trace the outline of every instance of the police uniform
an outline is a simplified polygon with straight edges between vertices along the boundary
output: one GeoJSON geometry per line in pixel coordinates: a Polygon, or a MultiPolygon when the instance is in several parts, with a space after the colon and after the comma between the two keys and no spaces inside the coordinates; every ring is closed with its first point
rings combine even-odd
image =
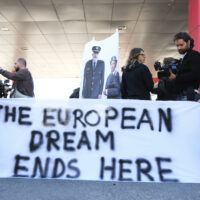
{"type": "MultiPolygon", "coordinates": [[[[120,97],[120,83],[119,72],[115,71],[113,72],[111,72],[107,78],[105,89],[106,89],[107,96],[108,100],[110,98],[115,99],[119,99],[120,97]]],[[[117,60],[116,56],[113,56],[111,59],[110,64],[113,61],[117,62],[117,60]]]]}
{"type": "MultiPolygon", "coordinates": [[[[103,88],[104,82],[104,77],[105,65],[104,61],[100,60],[98,60],[97,59],[96,64],[93,59],[92,59],[88,61],[85,66],[84,73],[83,87],[82,94],[83,98],[90,98],[97,99],[99,95],[102,95],[103,88]]],[[[93,52],[97,54],[100,52],[101,48],[98,46],[94,46],[92,49],[93,52]]]]}

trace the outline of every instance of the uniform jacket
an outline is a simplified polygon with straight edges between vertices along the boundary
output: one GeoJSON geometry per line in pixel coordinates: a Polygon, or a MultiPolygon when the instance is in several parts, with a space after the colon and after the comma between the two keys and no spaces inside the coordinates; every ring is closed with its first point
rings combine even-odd
{"type": "Polygon", "coordinates": [[[112,73],[110,73],[107,79],[105,89],[107,89],[107,98],[120,98],[120,81],[119,74],[120,73],[116,72],[115,75],[112,73]]]}
{"type": "Polygon", "coordinates": [[[154,84],[153,81],[152,76],[148,68],[148,67],[143,64],[136,61],[135,64],[135,66],[130,69],[129,68],[127,65],[123,72],[122,77],[122,82],[121,86],[122,98],[129,99],[137,99],[150,100],[150,92],[153,88],[154,84]]]}
{"type": "Polygon", "coordinates": [[[92,60],[89,60],[86,64],[85,66],[84,73],[83,87],[82,94],[83,98],[98,98],[98,95],[101,95],[103,90],[104,81],[104,77],[105,65],[104,61],[100,60],[98,60],[94,71],[93,67],[92,60]]]}

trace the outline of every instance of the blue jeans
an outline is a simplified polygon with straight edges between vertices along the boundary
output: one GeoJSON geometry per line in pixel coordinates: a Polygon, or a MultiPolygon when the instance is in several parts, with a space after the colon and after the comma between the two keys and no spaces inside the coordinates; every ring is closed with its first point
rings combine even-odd
{"type": "Polygon", "coordinates": [[[180,96],[175,99],[178,101],[187,101],[187,96],[180,96]]]}

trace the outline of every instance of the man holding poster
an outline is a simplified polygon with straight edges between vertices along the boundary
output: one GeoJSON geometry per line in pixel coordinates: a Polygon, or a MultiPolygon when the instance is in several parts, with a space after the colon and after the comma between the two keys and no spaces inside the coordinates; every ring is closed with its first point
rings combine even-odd
{"type": "Polygon", "coordinates": [[[103,88],[104,82],[104,77],[105,65],[104,61],[100,60],[98,60],[99,52],[101,51],[101,47],[97,46],[93,46],[92,49],[93,53],[92,55],[92,59],[87,62],[85,66],[84,73],[83,88],[82,93],[82,97],[85,98],[100,99],[102,95],[103,88]]]}

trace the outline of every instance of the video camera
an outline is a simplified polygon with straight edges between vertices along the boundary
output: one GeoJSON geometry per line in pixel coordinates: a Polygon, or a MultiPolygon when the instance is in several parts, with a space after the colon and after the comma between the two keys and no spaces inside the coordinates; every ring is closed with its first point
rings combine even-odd
{"type": "Polygon", "coordinates": [[[154,65],[155,72],[156,70],[157,72],[158,79],[163,80],[168,80],[169,75],[170,77],[170,73],[169,69],[170,71],[171,69],[172,73],[177,74],[177,72],[179,69],[180,64],[180,60],[176,59],[173,59],[170,64],[164,65],[162,66],[160,62],[156,61],[154,65]]]}
{"type": "Polygon", "coordinates": [[[11,85],[9,80],[3,80],[5,81],[0,80],[0,98],[7,98],[9,94],[9,93],[12,89],[12,85],[11,85]]]}

